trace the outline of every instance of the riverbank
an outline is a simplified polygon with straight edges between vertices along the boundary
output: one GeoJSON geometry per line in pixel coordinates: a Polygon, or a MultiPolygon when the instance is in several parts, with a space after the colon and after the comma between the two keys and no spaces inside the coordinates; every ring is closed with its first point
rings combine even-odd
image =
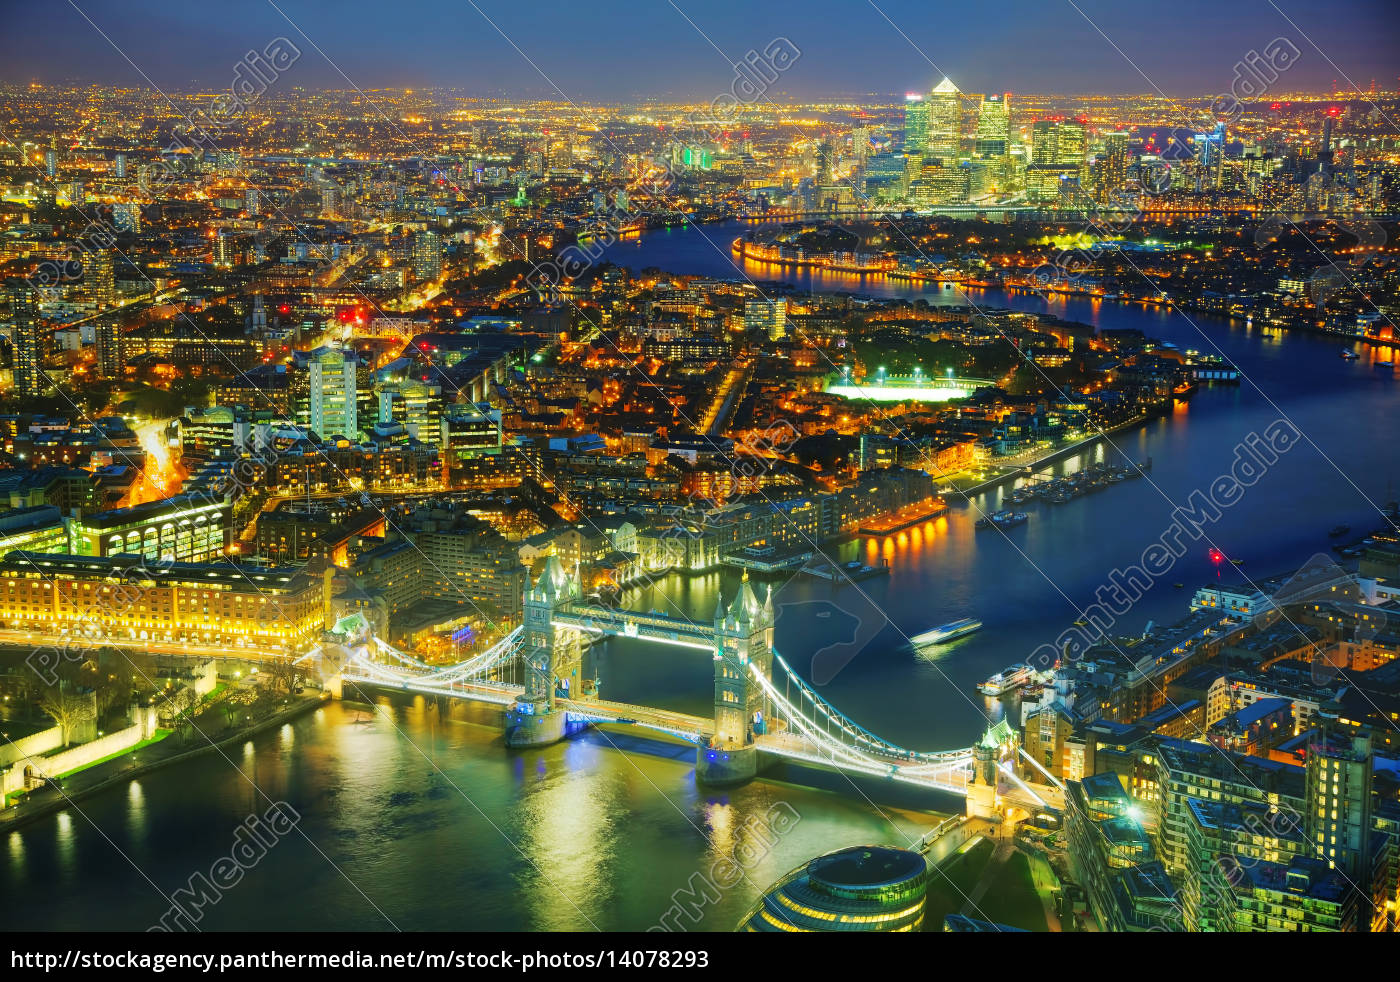
{"type": "Polygon", "coordinates": [[[40,789],[27,795],[25,799],[0,812],[0,832],[10,831],[66,809],[87,798],[161,769],[239,744],[269,729],[283,725],[324,705],[328,697],[321,695],[302,699],[272,715],[217,738],[206,737],[208,742],[189,750],[176,749],[156,760],[140,763],[135,758],[137,751],[173,747],[169,736],[157,743],[142,744],[123,754],[90,766],[62,780],[61,790],[40,789]]]}
{"type": "Polygon", "coordinates": [[[1131,431],[1167,414],[1163,412],[1154,414],[1148,413],[1128,420],[1051,451],[1033,461],[1017,466],[998,476],[963,488],[954,480],[953,485],[960,494],[969,497],[989,491],[1001,485],[1058,462],[1113,434],[1131,431]]]}

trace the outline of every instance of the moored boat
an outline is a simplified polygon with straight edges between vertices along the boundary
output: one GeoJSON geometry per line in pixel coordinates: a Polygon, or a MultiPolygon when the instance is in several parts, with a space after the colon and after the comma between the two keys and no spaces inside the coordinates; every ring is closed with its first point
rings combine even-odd
{"type": "Polygon", "coordinates": [[[1033,680],[1034,672],[1030,667],[1024,664],[1017,664],[1008,667],[977,686],[978,691],[984,695],[998,697],[1019,688],[1033,680]]]}

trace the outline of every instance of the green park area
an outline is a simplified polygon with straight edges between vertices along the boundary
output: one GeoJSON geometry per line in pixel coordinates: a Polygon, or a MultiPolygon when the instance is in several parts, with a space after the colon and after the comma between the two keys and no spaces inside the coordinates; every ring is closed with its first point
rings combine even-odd
{"type": "Polygon", "coordinates": [[[1044,909],[1034,881],[1028,857],[1018,850],[1011,850],[1004,861],[994,862],[995,842],[982,838],[948,859],[930,874],[925,920],[925,931],[942,931],[945,916],[959,913],[1029,931],[1043,932],[1048,929],[1044,909]],[[969,900],[976,897],[975,908],[969,908],[969,900]]]}
{"type": "Polygon", "coordinates": [[[1043,906],[1032,878],[1030,862],[1027,855],[1015,850],[1001,866],[990,873],[994,878],[990,886],[979,901],[979,906],[987,918],[995,922],[1035,932],[1044,932],[1048,930],[1043,906]]]}
{"type": "Polygon", "coordinates": [[[925,930],[942,932],[944,919],[947,915],[960,913],[976,885],[981,879],[994,851],[994,842],[980,837],[970,846],[953,855],[930,873],[925,916],[925,930]]]}

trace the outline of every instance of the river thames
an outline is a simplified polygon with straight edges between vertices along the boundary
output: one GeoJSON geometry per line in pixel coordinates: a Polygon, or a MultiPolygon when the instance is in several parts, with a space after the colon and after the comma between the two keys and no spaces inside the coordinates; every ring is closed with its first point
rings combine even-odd
{"type": "MultiPolygon", "coordinates": [[[[771,881],[816,854],[855,843],[906,844],[959,802],[911,790],[802,771],[780,771],[724,794],[696,791],[691,750],[597,731],[543,751],[507,752],[493,711],[382,697],[377,710],[334,703],[230,752],[159,771],[7,835],[0,877],[10,930],[145,929],[169,907],[168,895],[231,851],[237,824],[282,799],[302,817],[294,829],[205,915],[202,929],[305,929],[642,930],[656,923],[693,876],[736,854],[748,875],[703,912],[695,930],[728,930],[771,881]],[[796,812],[778,835],[766,823],[776,808],[796,812]]],[[[820,688],[828,700],[869,729],[906,747],[925,751],[967,746],[1003,707],[975,693],[974,684],[1068,629],[1112,569],[1137,562],[1190,493],[1230,470],[1238,444],[1283,418],[1304,434],[1116,624],[1124,635],[1182,617],[1194,587],[1217,580],[1210,545],[1243,562],[1221,574],[1227,582],[1285,572],[1328,550],[1328,527],[1344,522],[1360,533],[1377,524],[1400,465],[1384,453],[1400,436],[1400,412],[1391,353],[1357,346],[1358,361],[1341,360],[1342,340],[1304,334],[1277,335],[1212,318],[1101,302],[922,288],[906,282],[732,265],[728,249],[739,225],[653,232],[608,251],[614,263],[702,275],[790,282],[807,289],[927,298],[932,303],[1038,310],[1104,327],[1134,328],[1177,345],[1226,356],[1248,376],[1239,386],[1204,388],[1170,415],[1098,443],[1057,466],[1070,471],[1091,459],[1153,461],[1151,475],[1060,506],[1032,505],[1030,522],[1003,534],[972,528],[979,512],[1003,507],[1001,489],[953,506],[947,515],[888,539],[849,543],[841,557],[888,561],[891,575],[840,588],[818,581],[794,582],[776,592],[776,647],[799,673],[808,674],[814,653],[843,668],[820,688]],[[959,617],[977,617],[986,626],[927,660],[915,656],[902,638],[959,617]]],[[[712,697],[711,662],[680,649],[614,640],[592,658],[607,698],[708,714],[712,697]]],[[[668,577],[629,598],[629,606],[709,620],[718,592],[732,596],[735,576],[668,577]]]]}

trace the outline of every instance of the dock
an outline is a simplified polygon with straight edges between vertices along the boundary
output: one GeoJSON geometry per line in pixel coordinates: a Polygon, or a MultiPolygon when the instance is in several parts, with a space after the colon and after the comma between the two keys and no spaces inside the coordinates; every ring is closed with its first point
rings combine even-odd
{"type": "Polygon", "coordinates": [[[890,566],[882,560],[877,566],[827,563],[805,566],[801,572],[839,584],[848,581],[858,581],[890,574],[890,566]]]}
{"type": "Polygon", "coordinates": [[[721,560],[722,565],[743,569],[758,574],[769,574],[797,570],[810,560],[814,554],[810,551],[802,551],[796,552],[780,551],[773,547],[748,547],[724,556],[721,560]]]}
{"type": "Polygon", "coordinates": [[[946,514],[949,506],[940,501],[937,505],[930,507],[921,507],[912,513],[908,512],[898,512],[864,524],[857,528],[857,535],[871,537],[881,537],[894,534],[946,514]]]}

